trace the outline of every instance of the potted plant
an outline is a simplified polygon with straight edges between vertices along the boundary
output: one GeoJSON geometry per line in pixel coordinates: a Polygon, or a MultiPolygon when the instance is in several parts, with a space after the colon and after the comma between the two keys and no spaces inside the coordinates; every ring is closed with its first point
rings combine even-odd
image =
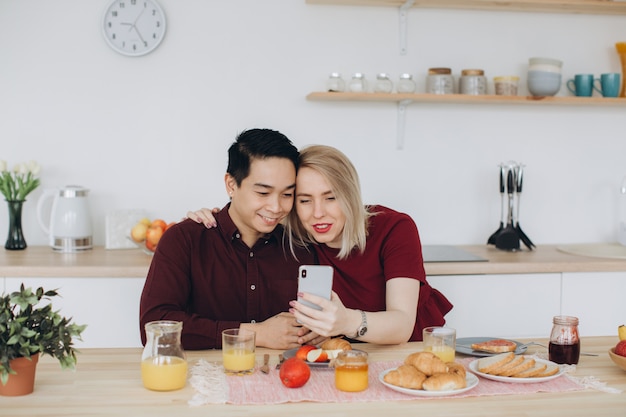
{"type": "Polygon", "coordinates": [[[58,359],[62,369],[74,368],[76,361],[76,350],[73,345],[73,338],[79,339],[86,326],[71,323],[72,319],[63,317],[58,312],[52,309],[52,303],[44,303],[59,294],[55,290],[45,291],[40,287],[34,292],[22,284],[19,291],[3,295],[0,300],[0,395],[24,395],[32,392],[34,385],[34,368],[40,355],[49,355],[58,359]],[[30,377],[29,386],[22,388],[17,388],[13,386],[26,376],[30,377]],[[25,370],[22,365],[32,365],[32,371],[25,370]],[[38,306],[43,299],[42,306],[38,306]]]}

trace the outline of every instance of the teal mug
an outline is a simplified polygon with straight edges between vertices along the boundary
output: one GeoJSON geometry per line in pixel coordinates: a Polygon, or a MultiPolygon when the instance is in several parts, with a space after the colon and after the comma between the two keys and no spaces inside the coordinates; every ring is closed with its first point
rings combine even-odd
{"type": "Polygon", "coordinates": [[[619,73],[606,73],[601,75],[600,79],[595,79],[593,88],[597,91],[602,94],[603,97],[617,97],[619,96],[621,80],[619,73]],[[598,82],[600,83],[600,88],[596,87],[598,82]]]}
{"type": "Polygon", "coordinates": [[[577,74],[574,78],[567,81],[566,85],[569,91],[576,96],[585,97],[591,97],[593,92],[594,86],[594,78],[593,74],[577,74]]]}

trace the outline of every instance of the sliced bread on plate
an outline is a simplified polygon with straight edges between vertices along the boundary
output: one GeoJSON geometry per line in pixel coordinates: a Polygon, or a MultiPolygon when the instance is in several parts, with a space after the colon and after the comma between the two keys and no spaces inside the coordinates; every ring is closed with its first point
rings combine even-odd
{"type": "Polygon", "coordinates": [[[512,352],[507,352],[492,356],[479,359],[477,363],[477,367],[478,371],[485,373],[490,373],[494,370],[500,367],[505,365],[511,361],[515,358],[515,354],[512,352]]]}
{"type": "Polygon", "coordinates": [[[497,375],[501,376],[505,376],[509,377],[520,373],[530,369],[535,366],[536,361],[533,358],[525,357],[524,361],[518,365],[503,372],[498,372],[497,375]]]}
{"type": "Polygon", "coordinates": [[[527,378],[534,377],[539,374],[545,371],[547,367],[547,363],[536,363],[534,366],[524,371],[511,375],[512,377],[517,378],[527,378]]]}

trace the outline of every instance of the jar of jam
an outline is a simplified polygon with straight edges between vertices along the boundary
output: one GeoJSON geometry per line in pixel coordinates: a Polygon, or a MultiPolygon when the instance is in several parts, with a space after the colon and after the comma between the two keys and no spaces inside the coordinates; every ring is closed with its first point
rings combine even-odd
{"type": "Polygon", "coordinates": [[[368,353],[357,350],[349,350],[340,352],[335,360],[335,385],[338,390],[349,392],[357,392],[366,390],[368,387],[368,353]]]}
{"type": "Polygon", "coordinates": [[[416,85],[413,79],[411,74],[405,73],[400,75],[400,79],[397,85],[397,93],[415,93],[416,85]]]}
{"type": "Polygon", "coordinates": [[[349,90],[352,92],[358,93],[362,93],[367,92],[367,83],[365,79],[365,77],[363,73],[355,73],[352,77],[352,78],[349,84],[349,90]]]}
{"type": "Polygon", "coordinates": [[[393,82],[389,79],[388,75],[384,73],[377,74],[376,80],[374,84],[374,93],[391,93],[393,86],[393,82]]]}
{"type": "Polygon", "coordinates": [[[345,83],[340,74],[336,72],[330,74],[326,84],[327,90],[329,92],[343,92],[345,89],[345,83]]]}
{"type": "Polygon", "coordinates": [[[560,364],[578,364],[580,353],[580,343],[578,331],[578,318],[570,316],[555,316],[553,319],[553,325],[550,337],[549,348],[549,357],[550,361],[560,364]]]}

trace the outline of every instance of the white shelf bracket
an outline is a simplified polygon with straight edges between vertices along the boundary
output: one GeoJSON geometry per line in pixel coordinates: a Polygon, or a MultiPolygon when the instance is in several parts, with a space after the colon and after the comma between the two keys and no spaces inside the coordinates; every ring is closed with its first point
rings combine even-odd
{"type": "Polygon", "coordinates": [[[399,8],[399,33],[400,55],[406,55],[407,51],[407,19],[409,10],[414,4],[415,0],[406,0],[404,4],[399,8]]]}
{"type": "Polygon", "coordinates": [[[398,104],[397,127],[397,149],[402,150],[404,145],[405,127],[406,111],[406,107],[412,103],[412,100],[401,100],[398,104]]]}

